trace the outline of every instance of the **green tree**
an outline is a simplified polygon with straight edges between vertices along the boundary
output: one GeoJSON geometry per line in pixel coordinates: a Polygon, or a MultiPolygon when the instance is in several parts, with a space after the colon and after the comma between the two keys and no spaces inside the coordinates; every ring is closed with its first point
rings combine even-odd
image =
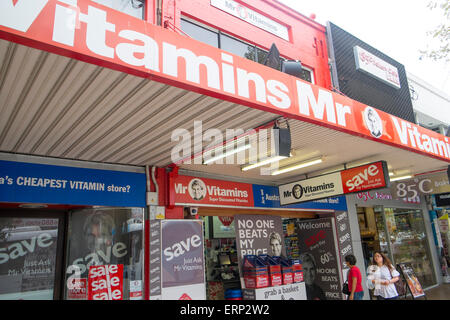
{"type": "Polygon", "coordinates": [[[444,22],[438,25],[434,30],[427,32],[427,36],[428,35],[437,40],[438,48],[435,48],[422,51],[423,56],[427,57],[435,61],[439,60],[450,61],[450,0],[434,0],[429,2],[428,7],[432,10],[442,10],[444,18],[444,22]]]}

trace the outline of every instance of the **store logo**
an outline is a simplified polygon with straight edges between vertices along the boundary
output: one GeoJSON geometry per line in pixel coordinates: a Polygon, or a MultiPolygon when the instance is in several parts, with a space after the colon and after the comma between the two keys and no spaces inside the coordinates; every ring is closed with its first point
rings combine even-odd
{"type": "Polygon", "coordinates": [[[233,189],[233,183],[223,182],[225,183],[214,182],[209,180],[206,183],[202,180],[198,178],[193,178],[188,182],[182,181],[174,183],[175,194],[180,195],[184,195],[189,194],[191,199],[199,202],[203,201],[227,201],[247,203],[249,199],[249,191],[245,190],[245,186],[235,187],[233,189]]]}
{"type": "Polygon", "coordinates": [[[192,300],[192,299],[188,294],[184,293],[179,299],[180,300],[192,300]]]}
{"type": "Polygon", "coordinates": [[[300,184],[296,184],[296,186],[295,184],[292,190],[292,193],[294,197],[294,198],[299,199],[303,196],[303,189],[301,185],[300,184]]]}
{"type": "Polygon", "coordinates": [[[202,180],[198,179],[194,179],[189,182],[188,190],[189,194],[193,200],[200,201],[204,199],[207,193],[207,189],[206,185],[202,180]]]}
{"type": "Polygon", "coordinates": [[[294,186],[291,191],[284,191],[283,193],[283,197],[286,198],[294,197],[295,199],[299,199],[303,197],[304,195],[307,196],[310,194],[316,195],[328,192],[328,190],[332,190],[336,187],[335,186],[333,182],[329,183],[322,182],[324,183],[313,185],[308,185],[305,187],[299,184],[294,185],[294,186]]]}
{"type": "Polygon", "coordinates": [[[363,113],[364,117],[364,122],[367,128],[370,132],[373,137],[378,138],[382,136],[383,132],[383,124],[381,119],[379,115],[375,109],[371,107],[366,107],[363,113]]]}

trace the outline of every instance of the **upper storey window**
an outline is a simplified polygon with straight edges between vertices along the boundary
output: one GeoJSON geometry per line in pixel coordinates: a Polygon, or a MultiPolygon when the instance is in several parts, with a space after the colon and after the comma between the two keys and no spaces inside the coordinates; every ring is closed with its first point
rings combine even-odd
{"type": "Polygon", "coordinates": [[[124,13],[140,19],[144,19],[144,14],[145,0],[90,0],[94,2],[108,7],[124,13]]]}
{"type": "MultiPolygon", "coordinates": [[[[259,63],[264,65],[268,52],[254,45],[244,42],[212,28],[198,24],[183,18],[181,21],[181,28],[184,33],[194,39],[245,58],[259,63]]],[[[313,72],[308,67],[303,66],[301,78],[302,79],[309,82],[314,83],[313,72]]],[[[281,64],[278,69],[281,70],[281,64]]]]}
{"type": "Polygon", "coordinates": [[[182,19],[181,22],[181,28],[183,32],[184,32],[192,38],[194,39],[210,45],[218,48],[219,44],[218,33],[190,22],[182,19]]]}

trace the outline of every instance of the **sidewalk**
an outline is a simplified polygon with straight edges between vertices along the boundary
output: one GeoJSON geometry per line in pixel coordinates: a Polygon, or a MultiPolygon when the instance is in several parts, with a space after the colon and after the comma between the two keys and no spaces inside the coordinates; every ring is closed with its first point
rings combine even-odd
{"type": "Polygon", "coordinates": [[[431,289],[425,290],[425,294],[428,300],[450,300],[450,284],[442,284],[437,287],[431,289]]]}

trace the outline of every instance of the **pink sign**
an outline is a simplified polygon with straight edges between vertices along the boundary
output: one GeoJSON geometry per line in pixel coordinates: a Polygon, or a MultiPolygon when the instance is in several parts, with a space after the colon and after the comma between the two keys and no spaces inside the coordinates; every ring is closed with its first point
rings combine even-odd
{"type": "Polygon", "coordinates": [[[123,300],[123,265],[119,265],[110,265],[92,266],[89,268],[88,285],[88,300],[123,300]]]}

